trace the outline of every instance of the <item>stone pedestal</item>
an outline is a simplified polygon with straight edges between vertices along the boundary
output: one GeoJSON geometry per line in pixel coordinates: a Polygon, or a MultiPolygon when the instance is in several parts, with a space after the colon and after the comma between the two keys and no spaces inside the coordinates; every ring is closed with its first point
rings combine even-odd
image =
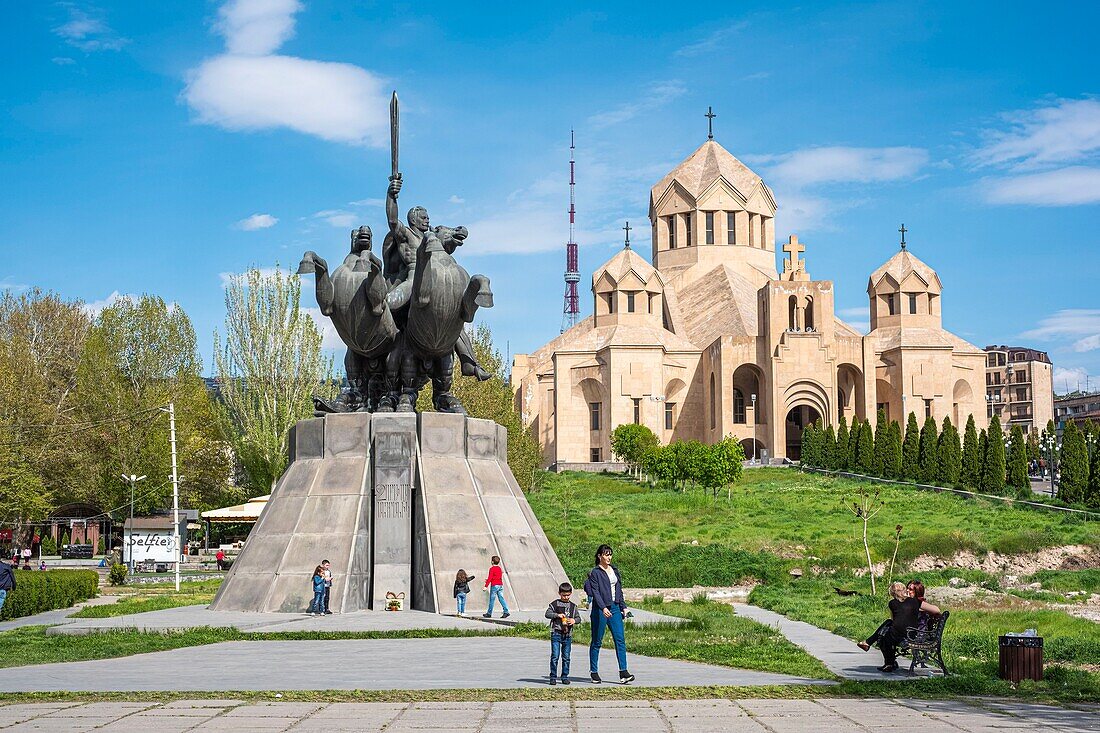
{"type": "Polygon", "coordinates": [[[467,604],[468,613],[483,613],[487,600],[481,589],[492,555],[501,555],[508,605],[519,610],[540,610],[556,596],[556,587],[567,576],[507,465],[507,432],[494,422],[449,414],[385,414],[347,413],[300,421],[289,438],[291,462],[210,607],[215,610],[305,612],[312,595],[310,580],[314,567],[324,559],[332,561],[334,577],[330,608],[338,613],[385,608],[385,594],[405,592],[405,608],[453,613],[453,580],[459,568],[476,577],[467,604]]]}

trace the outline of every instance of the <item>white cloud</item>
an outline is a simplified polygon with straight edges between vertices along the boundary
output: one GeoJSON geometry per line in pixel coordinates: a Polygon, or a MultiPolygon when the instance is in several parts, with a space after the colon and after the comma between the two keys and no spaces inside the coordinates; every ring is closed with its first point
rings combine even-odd
{"type": "Polygon", "coordinates": [[[378,208],[383,207],[385,203],[385,199],[381,198],[368,198],[355,201],[349,202],[349,206],[365,207],[378,208]]]}
{"type": "Polygon", "coordinates": [[[16,283],[11,276],[5,276],[0,282],[0,291],[7,291],[13,293],[18,293],[28,289],[28,285],[21,283],[16,283]]]}
{"type": "Polygon", "coordinates": [[[294,15],[302,9],[301,3],[296,0],[232,0],[221,7],[216,28],[226,39],[227,50],[230,54],[253,55],[266,55],[274,52],[294,34],[294,15]]]}
{"type": "MultiPolygon", "coordinates": [[[[219,279],[223,288],[227,287],[237,278],[245,276],[247,272],[220,272],[219,279]]],[[[258,270],[262,278],[274,276],[280,269],[276,267],[259,267],[258,270]]]]}
{"type": "Polygon", "coordinates": [[[246,231],[252,231],[269,228],[278,223],[279,219],[269,214],[263,214],[257,213],[239,221],[235,224],[235,228],[246,231]]]}
{"type": "Polygon", "coordinates": [[[105,50],[120,50],[129,40],[118,35],[99,14],[87,11],[70,2],[60,3],[67,13],[67,21],[54,29],[54,33],[70,45],[86,52],[105,50]]]}
{"type": "Polygon", "coordinates": [[[114,290],[106,298],[90,302],[83,305],[84,311],[93,317],[97,317],[103,310],[115,304],[121,300],[138,300],[139,296],[132,294],[120,294],[118,290],[114,290]]]}
{"type": "Polygon", "coordinates": [[[55,57],[50,60],[55,64],[61,66],[71,65],[75,64],[75,60],[69,57],[55,57]]]}
{"type": "MultiPolygon", "coordinates": [[[[322,348],[327,349],[347,349],[330,319],[322,314],[320,309],[316,307],[302,307],[301,311],[311,317],[322,335],[322,348]]],[[[305,289],[303,289],[303,298],[307,295],[305,289]]]]}
{"type": "Polygon", "coordinates": [[[354,226],[359,221],[359,216],[355,213],[344,210],[323,210],[312,215],[313,218],[322,220],[337,228],[346,228],[354,226]]]}
{"type": "Polygon", "coordinates": [[[238,131],[286,128],[331,141],[355,145],[383,146],[388,139],[388,99],[383,78],[352,64],[316,61],[285,55],[274,55],[274,51],[294,32],[294,15],[301,4],[287,0],[234,0],[222,7],[217,28],[226,38],[229,53],[207,59],[189,73],[182,96],[195,113],[199,122],[238,131]]]}
{"type": "Polygon", "coordinates": [[[1100,349],[1100,309],[1062,309],[1045,318],[1041,319],[1037,327],[1021,334],[1021,338],[1031,338],[1043,340],[1072,339],[1070,347],[1077,352],[1086,352],[1100,349]]]}
{"type": "Polygon", "coordinates": [[[997,178],[987,179],[980,184],[985,200],[993,204],[1027,204],[1041,206],[1083,205],[1100,203],[1100,168],[1080,166],[1073,166],[1049,171],[997,178]]]}
{"type": "Polygon", "coordinates": [[[465,199],[460,197],[457,195],[451,195],[448,200],[449,203],[457,205],[461,205],[466,203],[465,199]]]}
{"type": "Polygon", "coordinates": [[[703,55],[719,49],[732,36],[749,26],[748,21],[739,21],[725,26],[708,34],[700,40],[684,46],[674,52],[674,56],[691,57],[703,55]]]}
{"type": "Polygon", "coordinates": [[[1055,366],[1052,374],[1053,389],[1056,394],[1063,394],[1088,388],[1091,392],[1100,386],[1100,376],[1090,374],[1088,369],[1084,367],[1065,367],[1055,366]]]}
{"type": "Polygon", "coordinates": [[[832,146],[809,148],[773,156],[756,156],[750,159],[767,165],[771,178],[779,183],[795,186],[809,186],[822,183],[841,183],[845,182],[864,183],[888,181],[913,177],[928,161],[928,151],[919,148],[907,147],[860,148],[854,147],[832,146]]]}
{"type": "Polygon", "coordinates": [[[845,308],[839,309],[835,312],[836,316],[846,323],[862,333],[867,334],[870,330],[869,310],[867,305],[861,307],[845,308]]]}
{"type": "Polygon", "coordinates": [[[637,101],[623,104],[611,110],[596,114],[588,118],[589,125],[597,130],[613,126],[625,122],[638,116],[643,113],[652,111],[683,95],[686,91],[686,87],[682,82],[675,80],[656,82],[648,88],[637,101]]]}
{"type": "Polygon", "coordinates": [[[1093,99],[1059,100],[1055,105],[1029,111],[1016,111],[1005,116],[1011,127],[1005,131],[986,131],[985,136],[989,141],[972,155],[973,161],[980,165],[1014,164],[1023,167],[1034,167],[1082,160],[1100,151],[1100,101],[1093,99]]]}

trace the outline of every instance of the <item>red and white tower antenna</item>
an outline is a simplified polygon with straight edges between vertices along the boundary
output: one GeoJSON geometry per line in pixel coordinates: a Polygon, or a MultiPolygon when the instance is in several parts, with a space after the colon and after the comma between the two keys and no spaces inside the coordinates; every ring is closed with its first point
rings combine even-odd
{"type": "Polygon", "coordinates": [[[566,267],[564,275],[565,287],[563,314],[561,329],[562,333],[576,325],[579,319],[579,303],[577,287],[580,278],[578,268],[578,246],[575,240],[575,163],[574,152],[575,148],[573,131],[571,129],[571,137],[569,171],[569,239],[566,245],[566,267]]]}

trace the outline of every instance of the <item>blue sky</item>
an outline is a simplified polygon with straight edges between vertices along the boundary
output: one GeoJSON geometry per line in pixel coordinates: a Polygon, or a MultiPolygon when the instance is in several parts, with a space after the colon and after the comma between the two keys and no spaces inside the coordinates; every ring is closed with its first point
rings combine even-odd
{"type": "Polygon", "coordinates": [[[224,319],[223,280],[251,266],[295,266],[306,248],[333,261],[346,252],[350,227],[369,223],[380,238],[386,224],[381,205],[389,172],[387,96],[396,87],[402,99],[402,206],[424,203],[437,223],[464,224],[472,231],[461,259],[492,279],[497,307],[480,313],[511,353],[534,350],[560,330],[570,129],[577,129],[578,225],[584,313],[591,309],[586,277],[621,245],[623,220],[631,220],[635,246],[648,254],[648,188],[706,139],[706,106],[714,106],[716,139],[761,174],[777,193],[777,237],[799,233],[812,276],[836,281],[838,315],[857,325],[866,321],[866,276],[897,250],[897,227],[904,221],[912,251],[938,270],[944,282],[944,325],[972,342],[1025,344],[1048,350],[1058,369],[1057,389],[1100,378],[1100,304],[1096,248],[1100,216],[1100,65],[1093,45],[1100,7],[1090,3],[977,3],[713,3],[667,12],[668,5],[624,3],[561,10],[552,3],[461,4],[262,0],[181,3],[85,2],[5,4],[0,40],[0,289],[43,287],[96,305],[120,295],[151,292],[183,305],[194,320],[207,365],[213,332],[224,319]]]}

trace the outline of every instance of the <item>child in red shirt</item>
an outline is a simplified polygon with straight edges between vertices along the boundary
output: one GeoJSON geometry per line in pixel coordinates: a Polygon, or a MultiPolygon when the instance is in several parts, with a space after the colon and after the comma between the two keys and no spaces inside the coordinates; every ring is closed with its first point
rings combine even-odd
{"type": "Polygon", "coordinates": [[[487,612],[482,616],[491,619],[495,601],[498,597],[503,611],[502,618],[508,618],[510,615],[508,607],[503,596],[503,573],[500,565],[501,557],[494,555],[491,559],[492,565],[489,569],[485,583],[485,587],[489,589],[489,599],[487,612]]]}

